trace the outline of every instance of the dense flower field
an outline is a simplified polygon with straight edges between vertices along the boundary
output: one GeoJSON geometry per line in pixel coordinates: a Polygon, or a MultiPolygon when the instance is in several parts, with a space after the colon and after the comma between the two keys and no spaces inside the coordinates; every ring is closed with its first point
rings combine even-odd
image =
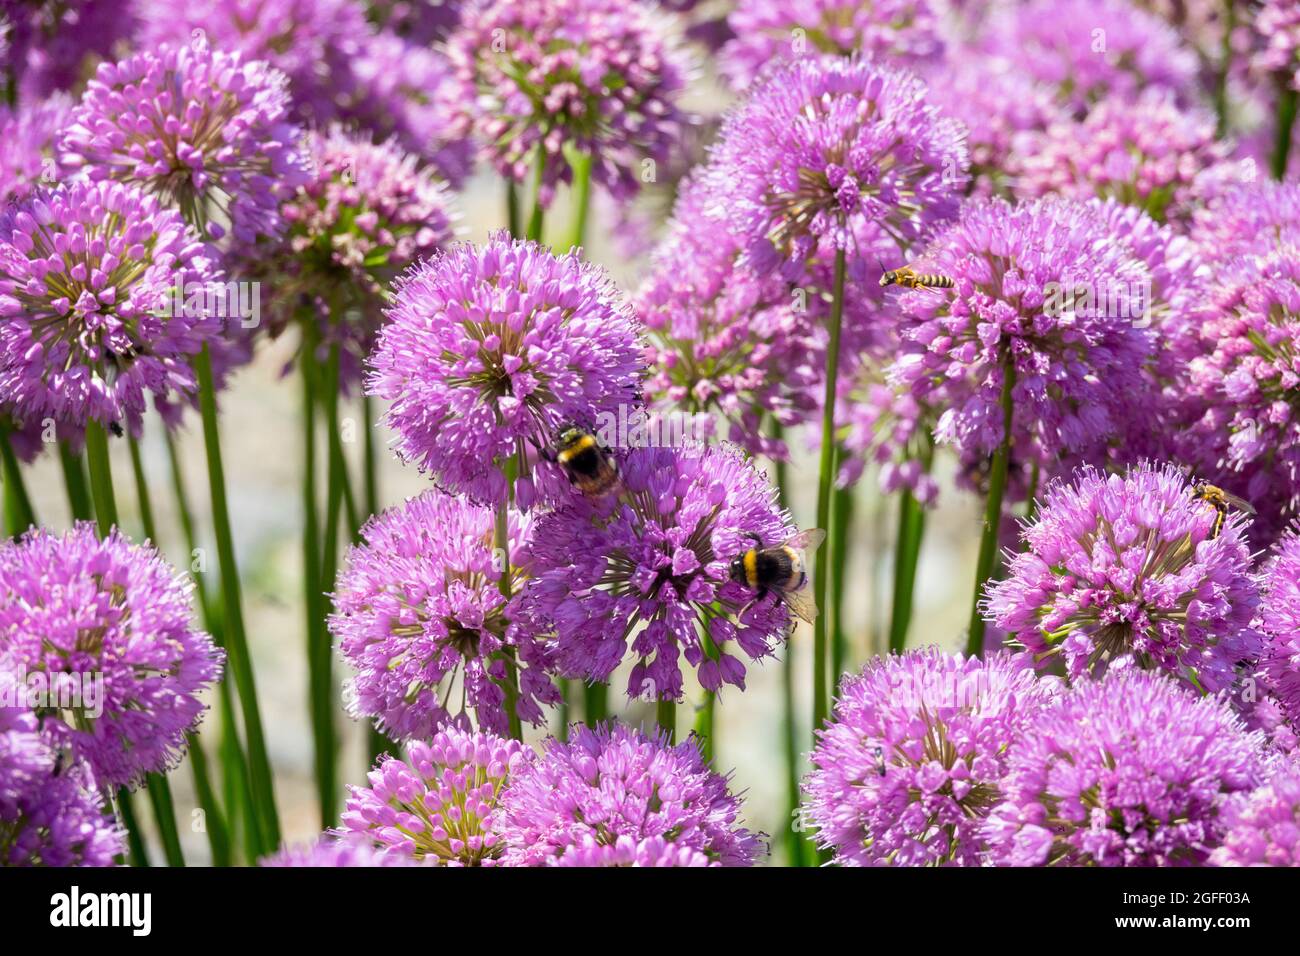
{"type": "Polygon", "coordinates": [[[22,866],[183,864],[201,833],[205,862],[273,866],[1300,866],[1300,183],[1293,141],[1300,88],[1300,5],[1288,0],[312,0],[0,2],[0,349],[0,864],[22,866]],[[253,365],[274,353],[298,405],[301,587],[280,597],[301,624],[316,840],[289,839],[269,711],[281,682],[258,665],[237,531],[245,522],[226,477],[267,463],[229,453],[220,418],[253,365]],[[776,828],[757,822],[731,772],[722,708],[752,690],[760,666],[781,673],[780,732],[744,771],[781,795],[776,828]],[[921,572],[928,523],[951,500],[969,510],[958,566],[966,629],[941,634],[918,610],[936,583],[921,572]],[[30,488],[33,474],[62,474],[70,523],[51,522],[30,488]],[[878,643],[854,596],[880,567],[890,583],[878,643]],[[391,454],[424,488],[404,501],[378,489],[379,457],[391,454]],[[369,776],[340,758],[348,721],[368,728],[369,776]],[[149,479],[144,442],[167,449],[172,482],[149,479]],[[176,534],[196,559],[171,566],[158,542],[176,534]],[[197,818],[172,794],[182,764],[197,818]],[[351,445],[349,414],[363,415],[363,454],[351,445]],[[468,217],[486,192],[500,218],[468,217]],[[201,476],[206,501],[193,501],[183,472],[201,476]],[[590,250],[619,258],[618,282],[590,250]]]}

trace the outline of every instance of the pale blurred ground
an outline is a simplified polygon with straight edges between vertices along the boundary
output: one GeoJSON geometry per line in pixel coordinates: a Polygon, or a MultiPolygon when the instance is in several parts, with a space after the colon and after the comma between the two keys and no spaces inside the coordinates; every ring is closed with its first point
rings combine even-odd
{"type": "MultiPolygon", "coordinates": [[[[300,559],[301,434],[298,379],[280,375],[295,339],[288,335],[276,343],[262,343],[256,362],[236,376],[220,403],[227,485],[244,589],[245,611],[284,836],[290,842],[311,840],[320,830],[312,777],[312,745],[306,699],[307,681],[300,559]]],[[[750,664],[747,690],[726,689],[717,703],[716,768],[732,774],[733,789],[744,794],[746,823],[777,840],[790,825],[785,808],[780,661],[750,664]]],[[[929,643],[958,647],[969,611],[979,518],[977,504],[946,481],[940,505],[930,517],[920,565],[911,646],[929,643]]],[[[857,668],[880,644],[887,619],[895,502],[880,500],[871,472],[861,486],[851,548],[846,602],[853,643],[851,664],[857,668]]],[[[166,454],[155,418],[148,420],[142,448],[163,552],[180,569],[191,565],[177,523],[166,454]]],[[[205,459],[196,415],[190,415],[180,441],[191,501],[212,569],[217,565],[208,512],[205,459]]],[[[485,172],[459,196],[466,238],[478,240],[505,224],[501,181],[485,172]]],[[[28,470],[29,489],[42,524],[65,527],[68,515],[58,463],[49,453],[28,470]]],[[[788,469],[790,501],[800,526],[813,526],[817,463],[797,433],[790,438],[797,457],[788,469]]],[[[188,763],[170,774],[185,853],[191,865],[209,861],[206,836],[190,826],[196,804],[188,763]]],[[[599,201],[593,208],[588,252],[630,293],[644,264],[621,261],[609,243],[609,224],[601,221],[599,201]]],[[[805,626],[792,638],[801,750],[810,746],[811,633],[805,626]]],[[[344,744],[339,773],[342,783],[362,783],[367,766],[364,726],[345,717],[340,700],[338,720],[344,744]]],[[[395,504],[427,487],[418,472],[380,454],[381,506],[395,504]]],[[[127,448],[113,441],[114,473],[123,526],[133,537],[141,535],[127,448]]],[[[654,721],[650,703],[627,704],[622,692],[626,679],[616,676],[610,696],[612,710],[635,725],[654,721]]],[[[686,732],[693,723],[699,688],[692,688],[690,700],[679,708],[679,731],[686,732]]],[[[163,852],[153,836],[147,801],[141,795],[136,808],[150,830],[152,859],[161,862],[163,852]]],[[[208,712],[203,737],[215,770],[216,713],[208,712]]],[[[557,213],[548,222],[548,239],[568,234],[563,215],[557,213]]],[[[356,427],[356,441],[348,448],[357,484],[362,430],[356,427]]],[[[360,425],[359,402],[343,407],[345,435],[349,416],[360,425]]],[[[554,209],[568,210],[567,197],[561,194],[554,209]]]]}

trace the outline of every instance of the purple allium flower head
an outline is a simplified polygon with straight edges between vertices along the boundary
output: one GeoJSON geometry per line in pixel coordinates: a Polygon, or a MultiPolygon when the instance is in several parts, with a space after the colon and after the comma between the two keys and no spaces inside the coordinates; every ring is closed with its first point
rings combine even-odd
{"type": "Polygon", "coordinates": [[[125,834],[103,807],[102,801],[83,765],[64,768],[55,774],[51,755],[51,764],[39,781],[19,791],[13,799],[0,795],[0,866],[36,866],[59,867],[82,866],[106,867],[115,865],[115,858],[125,850],[125,834]]]}
{"type": "Polygon", "coordinates": [[[1054,88],[1060,101],[1081,116],[1089,105],[1112,93],[1131,104],[1141,90],[1152,88],[1168,89],[1185,101],[1195,97],[1199,64],[1194,52],[1184,44],[1176,31],[1163,21],[1126,0],[1030,0],[1024,3],[1003,4],[984,24],[977,43],[985,54],[1008,58],[1033,79],[1054,88]]]}
{"type": "Polygon", "coordinates": [[[446,41],[446,52],[464,89],[459,105],[464,122],[472,128],[487,157],[503,175],[521,182],[535,175],[538,153],[543,157],[541,200],[549,205],[556,185],[573,178],[565,148],[593,155],[592,179],[620,197],[636,193],[645,164],[664,161],[680,136],[685,117],[676,104],[689,72],[681,52],[657,24],[663,14],[640,0],[489,0],[462,9],[461,23],[446,41]]]}
{"type": "Polygon", "coordinates": [[[419,266],[400,279],[371,363],[368,392],[392,403],[385,422],[398,433],[395,447],[400,458],[415,462],[443,488],[492,505],[504,499],[507,491],[497,463],[519,451],[548,445],[556,428],[566,422],[596,427],[598,416],[637,404],[642,369],[642,349],[633,312],[604,272],[573,253],[558,257],[543,247],[498,233],[482,246],[461,244],[419,266]]]}
{"type": "Polygon", "coordinates": [[[567,743],[549,737],[538,760],[520,765],[500,798],[494,823],[503,843],[503,863],[514,866],[542,865],[562,861],[570,852],[595,856],[594,844],[619,850],[622,837],[636,844],[659,836],[667,845],[654,854],[661,859],[667,854],[694,864],[696,852],[723,866],[751,866],[763,853],[761,838],[740,826],[740,800],[729,792],[727,779],[708,768],[694,737],[674,746],[661,736],[650,736],[618,724],[594,728],[573,724],[567,743]]]}
{"type": "Polygon", "coordinates": [[[1007,764],[1007,753],[1057,688],[1056,681],[1040,680],[1020,659],[1001,651],[984,660],[948,654],[933,648],[873,659],[861,673],[844,679],[830,724],[818,732],[819,741],[811,756],[813,769],[806,781],[804,811],[817,830],[819,843],[836,851],[836,862],[846,865],[978,865],[981,851],[980,823],[999,798],[999,784],[1007,764]]]}
{"type": "Polygon", "coordinates": [[[1236,184],[1209,198],[1193,217],[1191,234],[1205,258],[1221,260],[1254,252],[1264,253],[1285,245],[1300,245],[1300,182],[1278,181],[1261,176],[1252,182],[1236,184]]]}
{"type": "Polygon", "coordinates": [[[54,753],[40,733],[40,723],[27,701],[28,685],[10,669],[10,665],[0,660],[0,808],[11,809],[19,799],[52,771],[54,763],[54,753]]]}
{"type": "Polygon", "coordinates": [[[1169,90],[1149,89],[1136,100],[1127,95],[1107,97],[1096,104],[1081,122],[1065,117],[1051,124],[1044,132],[1032,131],[1017,135],[1008,168],[1015,190],[1020,196],[1062,195],[1071,198],[1110,197],[1142,208],[1158,221],[1186,216],[1206,177],[1218,174],[1228,149],[1216,139],[1215,116],[1202,110],[1180,110],[1169,90]]]}
{"type": "Polygon", "coordinates": [[[409,855],[376,845],[373,841],[361,834],[349,834],[342,837],[324,833],[316,842],[303,846],[285,846],[278,853],[261,859],[259,866],[267,867],[360,868],[418,866],[422,864],[409,855]]]}
{"type": "Polygon", "coordinates": [[[1294,732],[1300,732],[1300,529],[1293,527],[1278,541],[1273,554],[1265,568],[1260,626],[1265,635],[1265,647],[1262,660],[1265,677],[1270,690],[1277,700],[1283,716],[1294,732]]]}
{"type": "Polygon", "coordinates": [[[677,410],[697,414],[716,413],[730,424],[730,438],[753,452],[785,456],[785,447],[763,434],[762,419],[769,412],[785,425],[795,425],[816,408],[809,395],[820,380],[817,354],[824,349],[815,299],[801,304],[779,275],[759,276],[736,261],[741,252],[740,243],[713,206],[715,195],[706,173],[683,182],[666,238],[653,253],[653,265],[636,298],[636,312],[645,324],[650,342],[652,375],[646,385],[647,396],[677,410]]]}
{"type": "Polygon", "coordinates": [[[262,242],[237,248],[234,268],[241,274],[256,277],[272,290],[272,302],[265,306],[272,335],[278,335],[301,312],[306,301],[314,307],[324,349],[336,339],[343,347],[343,380],[346,385],[357,380],[379,330],[388,285],[403,271],[444,248],[453,237],[453,220],[445,187],[430,168],[392,141],[374,144],[370,139],[335,126],[326,133],[314,132],[308,135],[310,179],[282,204],[280,213],[287,226],[286,234],[273,244],[262,242]]]}
{"type": "Polygon", "coordinates": [[[55,155],[56,139],[63,126],[68,122],[72,107],[71,101],[63,94],[55,94],[34,104],[25,104],[13,109],[0,105],[0,202],[24,196],[39,184],[53,185],[60,173],[55,155]]]}
{"type": "Polygon", "coordinates": [[[409,744],[407,760],[385,756],[368,776],[369,787],[352,787],[342,819],[341,833],[362,833],[378,844],[424,861],[449,866],[487,866],[496,864],[502,848],[492,825],[500,794],[512,775],[532,758],[532,752],[516,741],[481,733],[469,733],[453,728],[437,733],[430,743],[415,741],[409,744]]]}
{"type": "Polygon", "coordinates": [[[100,541],[93,524],[84,522],[60,536],[39,529],[0,549],[0,656],[30,676],[41,673],[58,708],[43,719],[43,728],[55,745],[69,747],[76,758],[86,760],[99,784],[128,787],[140,782],[148,772],[164,772],[180,761],[187,733],[196,727],[205,708],[197,695],[221,676],[223,655],[207,635],[192,628],[192,582],[176,573],[152,547],[133,545],[117,531],[100,541]]]}
{"type": "Polygon", "coordinates": [[[770,69],[752,96],[727,118],[714,154],[719,180],[729,184],[723,199],[746,249],[746,258],[760,273],[782,267],[788,278],[798,279],[823,240],[832,248],[873,247],[885,236],[907,245],[933,225],[953,217],[966,182],[967,162],[963,126],[944,116],[926,100],[926,85],[909,73],[861,59],[810,56],[770,69]]]}
{"type": "Polygon", "coordinates": [[[568,846],[560,856],[548,859],[547,865],[559,867],[597,868],[616,867],[717,867],[723,865],[694,847],[674,844],[660,835],[638,840],[632,836],[622,835],[611,843],[601,843],[594,835],[587,835],[579,843],[568,846]]]}
{"type": "Polygon", "coordinates": [[[133,0],[60,0],[56,2],[28,2],[24,0],[1,0],[0,5],[0,33],[7,21],[10,28],[6,43],[0,41],[0,51],[15,80],[20,101],[31,102],[44,98],[54,91],[71,89],[81,81],[88,60],[109,55],[117,43],[135,30],[136,20],[133,0]]]}
{"type": "Polygon", "coordinates": [[[102,64],[87,88],[62,139],[62,161],[70,167],[85,167],[91,180],[110,179],[137,184],[177,206],[188,221],[219,237],[227,225],[208,220],[208,205],[215,205],[237,239],[250,242],[258,235],[275,235],[283,228],[277,207],[306,177],[301,154],[301,131],[288,121],[289,98],[282,75],[261,62],[245,62],[238,53],[225,53],[200,42],[138,53],[115,64],[102,64]]]}
{"type": "Polygon", "coordinates": [[[367,0],[367,17],[378,26],[391,31],[418,46],[427,46],[444,38],[459,21],[461,8],[466,5],[462,0],[367,0]]]}
{"type": "Polygon", "coordinates": [[[1291,0],[1264,0],[1263,5],[1254,16],[1253,29],[1263,41],[1262,48],[1254,51],[1252,66],[1261,72],[1280,73],[1289,77],[1293,87],[1300,90],[1300,8],[1291,0]]]}
{"type": "Polygon", "coordinates": [[[1172,386],[1190,425],[1179,433],[1182,459],[1193,464],[1200,475],[1249,501],[1259,514],[1253,532],[1262,542],[1275,537],[1300,510],[1300,422],[1291,401],[1300,376],[1295,354],[1300,345],[1300,247],[1288,242],[1268,252],[1216,264],[1205,286],[1182,300],[1185,306],[1167,321],[1169,351],[1179,368],[1172,386]]]}
{"type": "Polygon", "coordinates": [[[0,404],[9,404],[24,421],[50,416],[80,426],[93,419],[105,424],[125,420],[134,428],[145,408],[146,392],[158,397],[197,392],[197,382],[188,361],[207,342],[220,337],[224,320],[186,306],[175,308],[175,290],[224,288],[210,249],[200,242],[178,214],[134,186],[113,182],[76,182],[50,190],[39,190],[0,215],[0,404]]]}
{"type": "Polygon", "coordinates": [[[1231,514],[1216,537],[1211,535],[1219,512],[1206,502],[1193,497],[1194,486],[1177,468],[1143,463],[1122,474],[1107,475],[1085,466],[1072,482],[1056,481],[1046,489],[1035,521],[1023,530],[1026,550],[1012,557],[1006,578],[989,586],[983,608],[985,618],[1008,632],[1042,663],[1059,654],[1071,679],[1094,675],[1121,661],[1170,674],[1190,685],[1214,692],[1231,685],[1237,660],[1258,658],[1260,639],[1250,626],[1259,601],[1241,516],[1231,514]]]}
{"type": "Polygon", "coordinates": [[[1226,796],[1256,787],[1264,771],[1260,735],[1248,733],[1227,704],[1214,696],[1204,697],[1159,674],[1129,669],[1111,672],[1101,681],[1085,680],[1041,709],[1011,753],[1001,788],[1005,799],[990,815],[984,829],[994,864],[1023,866],[1060,865],[1145,866],[1202,864],[1221,838],[1226,825],[1220,814],[1226,796]]]}
{"type": "Polygon", "coordinates": [[[944,47],[933,2],[925,0],[812,0],[740,0],[726,19],[735,36],[721,49],[722,70],[735,90],[747,89],[771,61],[821,53],[844,56],[857,52],[875,59],[909,66],[941,57],[944,47]]]}
{"type": "Polygon", "coordinates": [[[1013,453],[1019,461],[1038,460],[1049,467],[1061,453],[1092,448],[1116,434],[1134,397],[1146,385],[1142,370],[1154,346],[1151,330],[1140,327],[1150,275],[1125,244],[1111,239],[1097,210],[1079,203],[1048,199],[1013,206],[999,199],[970,202],[957,222],[935,238],[917,260],[917,270],[947,275],[957,283],[953,291],[922,289],[900,294],[902,354],[889,372],[892,382],[910,389],[920,405],[943,409],[935,436],[973,457],[983,458],[1003,441],[1001,393],[1007,360],[1014,363],[1013,453]]]}
{"type": "MultiPolygon", "coordinates": [[[[449,725],[471,726],[467,708],[474,707],[478,726],[502,735],[508,731],[503,688],[507,675],[505,599],[499,591],[500,567],[493,549],[494,514],[489,510],[431,490],[370,520],[362,531],[363,543],[353,548],[333,592],[335,611],[328,622],[344,657],[354,668],[352,710],[355,715],[375,718],[380,729],[396,740],[422,739],[449,725]]],[[[558,693],[542,671],[541,649],[527,641],[516,649],[521,667],[518,716],[538,724],[543,718],[540,704],[558,702],[558,693]]],[[[531,527],[529,517],[511,513],[509,564],[516,579],[531,527]]]]}
{"type": "Polygon", "coordinates": [[[1300,867],[1300,765],[1293,762],[1277,769],[1266,782],[1249,794],[1236,794],[1227,800],[1221,813],[1222,843],[1210,854],[1209,863],[1219,867],[1251,866],[1300,867]]]}
{"type": "Polygon", "coordinates": [[[580,497],[537,520],[526,567],[532,577],[516,611],[521,632],[553,633],[555,663],[565,676],[606,682],[630,650],[636,661],[627,684],[627,695],[677,700],[682,696],[683,678],[679,657],[683,655],[705,689],[718,690],[724,682],[744,689],[745,666],[735,647],[754,661],[771,653],[785,638],[791,620],[783,603],[771,592],[758,602],[753,591],[729,578],[729,562],[759,540],[766,546],[780,545],[795,533],[788,515],[776,504],[776,491],[761,472],[733,446],[709,446],[631,448],[620,460],[623,490],[614,506],[580,497]],[[718,651],[717,661],[705,654],[701,637],[706,633],[718,651]]]}
{"type": "Polygon", "coordinates": [[[938,495],[938,484],[922,463],[930,449],[929,432],[934,416],[933,410],[921,407],[909,390],[888,383],[881,371],[880,363],[858,357],[848,374],[842,377],[836,416],[843,447],[838,482],[842,488],[858,482],[868,465],[878,465],[880,490],[887,495],[905,487],[923,504],[934,504],[938,495]]]}

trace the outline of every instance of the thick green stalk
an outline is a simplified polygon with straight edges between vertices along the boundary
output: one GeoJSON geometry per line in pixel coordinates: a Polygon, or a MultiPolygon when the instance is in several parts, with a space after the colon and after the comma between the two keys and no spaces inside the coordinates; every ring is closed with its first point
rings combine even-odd
{"type": "Polygon", "coordinates": [[[589,682],[583,685],[584,719],[588,726],[594,727],[597,723],[606,721],[609,717],[608,702],[608,684],[596,682],[589,682]]]}
{"type": "Polygon", "coordinates": [[[703,757],[706,762],[712,763],[715,756],[715,722],[716,694],[711,691],[705,690],[700,704],[697,709],[694,726],[694,731],[697,736],[703,757]]]}
{"type": "Polygon", "coordinates": [[[899,510],[897,539],[895,553],[893,592],[889,638],[889,649],[893,652],[901,652],[905,647],[912,614],[915,578],[925,523],[925,511],[910,490],[902,489],[899,493],[899,510]]]}
{"type": "Polygon", "coordinates": [[[658,699],[656,706],[656,723],[660,730],[666,732],[670,742],[676,742],[676,714],[677,706],[676,702],[670,699],[658,699]]]}
{"type": "Polygon", "coordinates": [[[174,805],[168,781],[165,775],[157,773],[150,773],[147,778],[146,790],[155,816],[168,865],[174,867],[185,867],[185,863],[176,823],[174,805]]]}
{"type": "Polygon", "coordinates": [[[118,519],[105,427],[92,419],[86,426],[85,439],[90,478],[91,491],[99,533],[101,537],[107,537],[117,523],[118,519]]]}
{"type": "Polygon", "coordinates": [[[1291,85],[1290,78],[1280,74],[1277,81],[1278,96],[1274,150],[1272,156],[1272,174],[1275,179],[1282,180],[1285,176],[1288,166],[1291,147],[1292,134],[1297,112],[1297,105],[1300,95],[1291,85]]]}
{"type": "Polygon", "coordinates": [[[982,655],[985,630],[985,622],[979,610],[984,584],[992,574],[998,551],[1003,499],[1009,463],[1013,422],[1013,401],[1012,396],[1015,380],[1015,366],[1008,346],[1006,357],[1003,362],[1003,381],[1000,401],[1003,414],[1003,436],[1000,444],[994,453],[991,466],[983,532],[977,562],[977,569],[968,636],[967,655],[972,656],[982,655]]]}
{"type": "Polygon", "coordinates": [[[541,243],[542,239],[544,226],[544,208],[541,197],[545,168],[545,154],[539,147],[536,163],[536,170],[534,179],[533,206],[527,229],[526,238],[532,241],[541,243]]]}
{"type": "Polygon", "coordinates": [[[511,236],[518,238],[523,238],[521,230],[519,197],[517,185],[512,177],[506,179],[506,207],[508,227],[511,236]]]}
{"type": "Polygon", "coordinates": [[[1228,83],[1231,72],[1233,56],[1233,35],[1236,25],[1236,0],[1223,0],[1223,32],[1220,53],[1220,61],[1215,75],[1214,100],[1217,121],[1215,134],[1219,138],[1224,138],[1228,131],[1229,120],[1228,83]]]}
{"type": "MultiPolygon", "coordinates": [[[[241,821],[250,821],[242,829],[244,852],[250,862],[255,860],[263,843],[258,816],[253,812],[246,759],[240,742],[230,681],[223,678],[219,686],[220,738],[218,745],[223,801],[205,799],[196,778],[196,789],[207,815],[207,830],[215,861],[220,854],[234,863],[230,842],[241,829],[241,821]]],[[[175,440],[169,429],[163,429],[163,436],[167,450],[176,509],[188,551],[192,557],[198,548],[197,531],[175,440]]],[[[217,605],[212,600],[203,574],[194,574],[197,599],[206,627],[217,646],[224,647],[224,630],[217,605]]],[[[200,741],[196,735],[191,742],[191,749],[207,767],[200,741]]]]}
{"type": "Polygon", "coordinates": [[[215,390],[209,348],[205,345],[195,362],[200,388],[199,394],[214,526],[223,594],[225,636],[228,664],[235,678],[246,733],[249,776],[255,811],[259,816],[261,851],[268,854],[278,848],[281,839],[270,765],[256,693],[255,681],[244,625],[238,569],[229,514],[220,446],[215,390]]]}
{"type": "Polygon", "coordinates": [[[18,460],[10,442],[7,427],[0,427],[0,456],[3,466],[4,504],[6,526],[13,537],[17,538],[29,528],[38,524],[31,502],[24,484],[18,460]]]}
{"type": "Polygon", "coordinates": [[[132,796],[128,790],[122,788],[117,791],[114,801],[118,815],[127,834],[128,852],[130,864],[136,867],[147,867],[151,865],[133,804],[132,796]]]}
{"type": "Polygon", "coordinates": [[[831,563],[833,572],[831,583],[831,604],[830,608],[832,636],[831,645],[831,694],[835,693],[839,680],[849,666],[849,635],[843,607],[844,586],[848,578],[847,569],[848,541],[852,526],[855,507],[855,498],[853,488],[835,488],[832,505],[833,543],[831,563]]]}
{"type": "Polygon", "coordinates": [[[204,829],[212,856],[212,864],[219,867],[230,866],[233,862],[230,845],[229,833],[211,781],[211,773],[199,734],[190,734],[188,738],[189,755],[196,797],[204,815],[204,829]]]}
{"type": "MultiPolygon", "coordinates": [[[[494,548],[501,564],[501,572],[498,582],[498,589],[507,603],[513,594],[510,560],[508,515],[513,498],[513,489],[518,463],[512,456],[501,469],[506,487],[506,493],[496,510],[494,526],[494,548]]],[[[504,690],[506,708],[511,738],[522,741],[523,737],[521,720],[518,715],[518,676],[512,648],[504,648],[503,653],[507,674],[504,690]]]]}
{"type": "Polygon", "coordinates": [[[567,154],[573,177],[573,221],[568,240],[564,248],[581,247],[584,243],[590,204],[590,187],[593,158],[590,153],[571,149],[567,154]]]}
{"type": "MultiPolygon", "coordinates": [[[[830,530],[830,513],[835,473],[835,457],[836,445],[834,417],[841,331],[845,289],[846,251],[841,248],[836,254],[832,308],[829,324],[830,336],[827,353],[821,439],[817,509],[817,527],[830,530]]],[[[822,726],[829,713],[828,675],[829,671],[826,602],[834,543],[828,537],[816,551],[814,578],[814,600],[819,611],[814,626],[814,658],[812,728],[813,736],[822,726]]]]}
{"type": "Polygon", "coordinates": [[[70,510],[74,521],[93,520],[93,508],[86,476],[80,455],[72,451],[65,442],[58,440],[57,444],[70,510]]]}
{"type": "Polygon", "coordinates": [[[157,545],[156,533],[152,505],[138,442],[133,436],[128,438],[128,443],[137,500],[144,537],[157,545]]]}

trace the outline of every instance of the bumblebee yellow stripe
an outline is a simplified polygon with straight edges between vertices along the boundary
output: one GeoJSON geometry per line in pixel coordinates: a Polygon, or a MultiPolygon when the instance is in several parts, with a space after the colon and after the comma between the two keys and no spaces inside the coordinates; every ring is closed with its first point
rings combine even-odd
{"type": "Polygon", "coordinates": [[[752,589],[756,589],[758,584],[757,573],[757,567],[758,553],[756,549],[750,549],[743,557],[743,563],[747,585],[752,589]]]}
{"type": "Polygon", "coordinates": [[[594,446],[596,441],[595,437],[589,434],[583,436],[571,446],[560,451],[557,456],[559,462],[563,464],[582,452],[594,446]]]}

